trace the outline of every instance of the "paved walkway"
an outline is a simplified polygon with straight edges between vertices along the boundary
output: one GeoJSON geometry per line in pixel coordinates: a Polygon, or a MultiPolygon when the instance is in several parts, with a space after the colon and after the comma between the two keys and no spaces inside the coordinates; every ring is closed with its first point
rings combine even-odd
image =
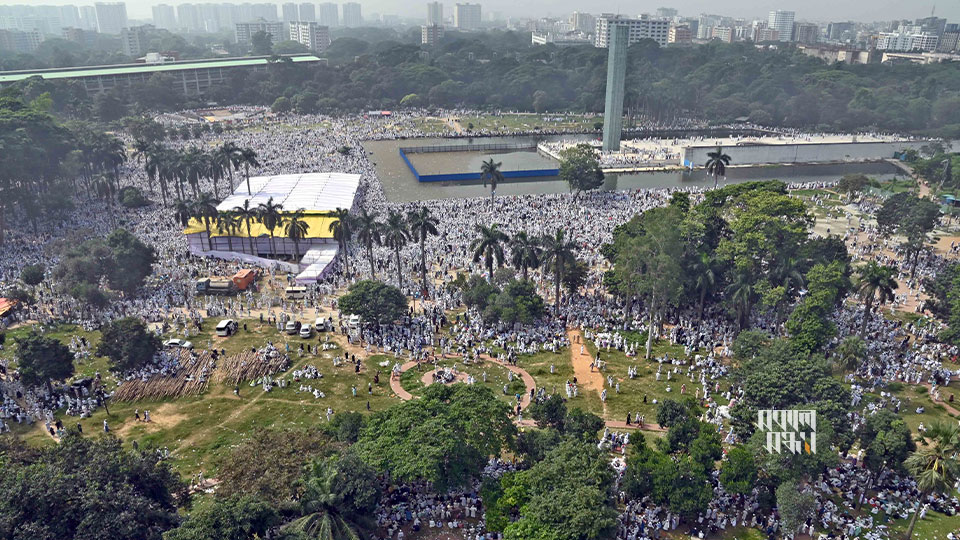
{"type": "MultiPolygon", "coordinates": [[[[480,359],[505,367],[516,374],[520,376],[525,385],[526,390],[521,399],[521,408],[526,409],[530,402],[531,390],[536,393],[536,383],[533,377],[524,369],[500,361],[488,355],[480,355],[480,359]]],[[[394,394],[402,400],[407,401],[415,397],[403,388],[399,376],[395,377],[391,374],[390,381],[390,387],[394,394]]],[[[627,425],[625,421],[605,421],[605,427],[614,430],[639,429],[636,424],[627,425]]],[[[665,432],[666,429],[653,422],[645,422],[642,430],[654,432],[665,432]]],[[[401,374],[417,366],[417,361],[408,361],[400,366],[401,374]]],[[[528,418],[517,423],[525,427],[536,427],[536,422],[528,418]]],[[[437,370],[432,369],[421,376],[421,380],[426,384],[431,380],[431,374],[437,370]]],[[[600,378],[600,387],[602,387],[602,376],[597,372],[592,373],[600,378]]],[[[579,335],[579,330],[570,332],[579,335]]],[[[589,359],[587,365],[589,373],[589,359]]]]}

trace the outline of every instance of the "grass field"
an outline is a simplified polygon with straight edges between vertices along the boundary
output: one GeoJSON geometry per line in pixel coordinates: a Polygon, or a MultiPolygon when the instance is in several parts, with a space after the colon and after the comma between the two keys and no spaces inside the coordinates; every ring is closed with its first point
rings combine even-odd
{"type": "Polygon", "coordinates": [[[596,121],[602,121],[602,117],[589,117],[580,115],[524,114],[502,114],[496,115],[464,116],[460,118],[460,123],[464,131],[470,131],[469,125],[473,124],[473,131],[491,130],[524,131],[540,129],[564,129],[593,130],[596,121]]]}

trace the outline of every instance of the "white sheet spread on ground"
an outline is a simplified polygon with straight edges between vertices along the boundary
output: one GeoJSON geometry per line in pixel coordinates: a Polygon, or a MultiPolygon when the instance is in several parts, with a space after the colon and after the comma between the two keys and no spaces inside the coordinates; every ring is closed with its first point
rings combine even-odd
{"type": "Polygon", "coordinates": [[[325,245],[310,248],[301,259],[300,266],[302,268],[306,267],[296,278],[297,283],[314,283],[323,276],[326,269],[336,256],[339,247],[335,245],[325,245]]]}
{"type": "Polygon", "coordinates": [[[218,210],[227,211],[239,206],[243,206],[245,200],[250,199],[250,208],[266,202],[272,197],[275,204],[282,204],[285,211],[290,212],[301,209],[311,212],[326,212],[341,208],[351,209],[359,183],[361,175],[331,172],[318,173],[288,174],[283,175],[250,177],[250,195],[248,195],[246,180],[241,180],[235,191],[218,205],[218,210]]]}

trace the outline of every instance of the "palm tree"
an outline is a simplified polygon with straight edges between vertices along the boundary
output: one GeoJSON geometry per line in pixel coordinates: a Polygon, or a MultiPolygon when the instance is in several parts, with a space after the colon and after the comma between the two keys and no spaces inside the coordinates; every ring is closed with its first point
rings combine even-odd
{"type": "Polygon", "coordinates": [[[309,538],[319,540],[360,540],[362,517],[352,510],[343,496],[344,488],[338,485],[338,471],[333,459],[316,459],[308,465],[307,471],[302,482],[304,490],[299,502],[303,516],[283,526],[281,530],[284,536],[289,535],[298,538],[309,538]]]}
{"type": "Polygon", "coordinates": [[[110,209],[111,221],[115,229],[116,226],[116,217],[113,211],[113,204],[115,197],[115,192],[114,185],[108,177],[108,175],[100,175],[100,177],[95,184],[94,189],[98,196],[99,197],[107,202],[110,209]]]}
{"type": "Polygon", "coordinates": [[[371,214],[366,209],[362,209],[360,215],[355,219],[355,223],[357,238],[366,248],[372,279],[376,279],[373,256],[373,244],[381,245],[381,224],[377,221],[378,215],[375,213],[371,214]]]}
{"type": "Polygon", "coordinates": [[[257,256],[257,253],[254,247],[252,233],[252,222],[259,221],[259,215],[256,207],[250,207],[250,199],[245,199],[243,205],[234,207],[231,211],[237,215],[239,219],[245,223],[247,229],[249,246],[251,255],[257,256]]]}
{"type": "Polygon", "coordinates": [[[524,231],[520,231],[511,238],[509,244],[511,255],[511,263],[515,269],[521,271],[524,280],[528,280],[528,269],[540,267],[543,251],[537,239],[531,237],[524,231]]]}
{"type": "Polygon", "coordinates": [[[541,238],[540,242],[543,247],[543,257],[542,262],[545,268],[553,270],[555,286],[555,314],[559,311],[561,279],[566,266],[575,264],[576,260],[575,251],[576,247],[574,243],[566,239],[565,232],[562,228],[558,228],[553,236],[545,236],[541,238]]]}
{"type": "Polygon", "coordinates": [[[289,215],[286,221],[285,233],[287,237],[295,243],[295,261],[299,262],[300,258],[299,246],[299,242],[305,238],[309,228],[309,224],[303,220],[304,213],[304,209],[301,208],[289,215]]]}
{"type": "Polygon", "coordinates": [[[718,181],[719,177],[724,177],[726,168],[730,164],[731,160],[729,155],[724,154],[721,146],[718,146],[716,151],[707,153],[708,160],[705,165],[708,174],[714,177],[715,183],[714,189],[718,188],[718,181]]]}
{"type": "Polygon", "coordinates": [[[150,151],[153,145],[149,142],[145,140],[136,138],[132,146],[135,158],[138,164],[139,163],[144,160],[150,151]]]}
{"type": "Polygon", "coordinates": [[[211,193],[204,192],[200,196],[193,204],[194,216],[204,224],[206,230],[208,241],[208,250],[212,250],[211,237],[211,224],[215,222],[219,215],[217,208],[218,201],[212,197],[211,193]]]}
{"type": "Polygon", "coordinates": [[[268,229],[270,236],[271,249],[274,256],[277,253],[275,245],[274,230],[282,225],[283,217],[282,212],[283,208],[282,204],[273,202],[273,197],[270,197],[266,203],[259,203],[257,210],[261,223],[268,229]]]}
{"type": "Polygon", "coordinates": [[[428,290],[427,281],[427,270],[425,256],[425,243],[427,236],[439,236],[438,232],[439,220],[432,216],[430,211],[427,207],[423,206],[416,210],[412,210],[408,212],[407,219],[412,238],[416,240],[420,245],[420,267],[422,288],[425,296],[428,290]]]}
{"type": "Polygon", "coordinates": [[[498,224],[494,224],[489,227],[479,224],[475,227],[479,234],[478,238],[474,239],[470,246],[473,251],[473,262],[478,262],[482,259],[488,271],[488,281],[492,283],[493,279],[493,269],[495,262],[498,267],[503,265],[505,259],[504,246],[509,240],[508,236],[500,230],[498,224]]]}
{"type": "Polygon", "coordinates": [[[735,280],[727,288],[727,295],[736,312],[737,316],[738,329],[742,330],[748,322],[753,303],[754,288],[751,276],[748,272],[741,271],[736,274],[735,280]]]}
{"type": "Polygon", "coordinates": [[[867,353],[866,345],[863,339],[857,336],[848,336],[838,345],[835,351],[835,357],[837,365],[842,371],[856,371],[859,366],[861,361],[866,357],[867,353]]]}
{"type": "MultiPolygon", "coordinates": [[[[162,163],[166,150],[163,146],[151,145],[145,154],[144,165],[148,180],[151,193],[154,193],[153,182],[158,179],[159,173],[164,166],[162,163]]],[[[163,204],[166,205],[167,192],[166,187],[166,177],[161,180],[161,192],[163,200],[163,204]]]]}
{"type": "Polygon", "coordinates": [[[227,141],[213,151],[214,159],[218,162],[222,169],[228,172],[230,180],[230,189],[234,189],[233,178],[233,170],[239,166],[239,155],[240,149],[232,142],[227,141]]]}
{"type": "Polygon", "coordinates": [[[482,163],[481,170],[481,178],[484,182],[484,188],[489,180],[491,189],[491,204],[493,204],[498,183],[504,180],[504,177],[500,169],[502,162],[494,162],[493,157],[482,163]]]}
{"type": "Polygon", "coordinates": [[[857,285],[857,294],[864,303],[865,309],[860,334],[861,338],[865,336],[866,329],[872,314],[873,306],[875,301],[880,306],[894,299],[895,291],[899,286],[894,277],[896,269],[889,266],[882,266],[874,261],[870,261],[858,271],[859,277],[857,285]]]}
{"type": "Polygon", "coordinates": [[[194,217],[195,213],[192,205],[189,201],[179,200],[175,203],[174,210],[174,216],[177,222],[179,223],[185,228],[189,226],[190,220],[194,217]]]}
{"type": "Polygon", "coordinates": [[[230,211],[227,211],[218,213],[217,224],[217,230],[219,234],[226,234],[228,241],[228,247],[229,251],[233,251],[232,243],[232,239],[236,231],[241,227],[241,221],[237,215],[230,211]]]}
{"type": "Polygon", "coordinates": [[[215,153],[204,152],[202,155],[202,160],[205,176],[211,179],[215,197],[219,198],[218,191],[218,181],[224,177],[224,167],[218,159],[215,153]]]}
{"type": "Polygon", "coordinates": [[[349,259],[348,244],[349,240],[352,235],[352,219],[348,209],[340,208],[336,208],[330,215],[336,220],[329,224],[328,230],[333,233],[334,238],[338,241],[343,258],[344,272],[346,276],[350,276],[349,267],[349,259]]]}
{"type": "Polygon", "coordinates": [[[400,256],[400,250],[409,242],[409,235],[403,215],[395,211],[391,210],[388,215],[386,223],[381,226],[383,244],[389,248],[394,250],[397,267],[397,272],[398,286],[402,291],[402,270],[400,256]]]}
{"type": "MultiPolygon", "coordinates": [[[[957,425],[944,423],[938,420],[921,433],[917,440],[925,445],[913,452],[904,462],[905,467],[914,477],[921,492],[918,502],[922,505],[929,493],[938,492],[948,495],[953,491],[953,485],[960,476],[960,462],[956,457],[960,449],[960,430],[957,425]]],[[[921,509],[917,508],[910,521],[905,538],[910,540],[921,509]]]]}
{"type": "Polygon", "coordinates": [[[713,269],[709,254],[700,252],[696,257],[695,285],[699,295],[698,308],[698,321],[702,321],[705,301],[707,293],[715,286],[717,280],[717,276],[713,269]]]}
{"type": "Polygon", "coordinates": [[[252,195],[250,184],[250,171],[249,173],[250,166],[260,166],[260,164],[257,160],[257,153],[251,148],[243,148],[238,151],[238,158],[237,163],[243,165],[245,169],[246,182],[248,190],[248,195],[252,195]]]}

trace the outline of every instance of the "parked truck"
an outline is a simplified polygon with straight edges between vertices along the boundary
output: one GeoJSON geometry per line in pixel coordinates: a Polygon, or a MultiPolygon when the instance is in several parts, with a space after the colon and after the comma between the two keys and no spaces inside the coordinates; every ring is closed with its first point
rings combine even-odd
{"type": "Polygon", "coordinates": [[[230,295],[235,294],[238,290],[236,285],[232,279],[220,278],[204,278],[196,281],[196,294],[209,294],[230,295]]]}
{"type": "Polygon", "coordinates": [[[256,271],[251,269],[241,269],[231,278],[238,291],[244,291],[255,282],[257,275],[256,271]]]}

